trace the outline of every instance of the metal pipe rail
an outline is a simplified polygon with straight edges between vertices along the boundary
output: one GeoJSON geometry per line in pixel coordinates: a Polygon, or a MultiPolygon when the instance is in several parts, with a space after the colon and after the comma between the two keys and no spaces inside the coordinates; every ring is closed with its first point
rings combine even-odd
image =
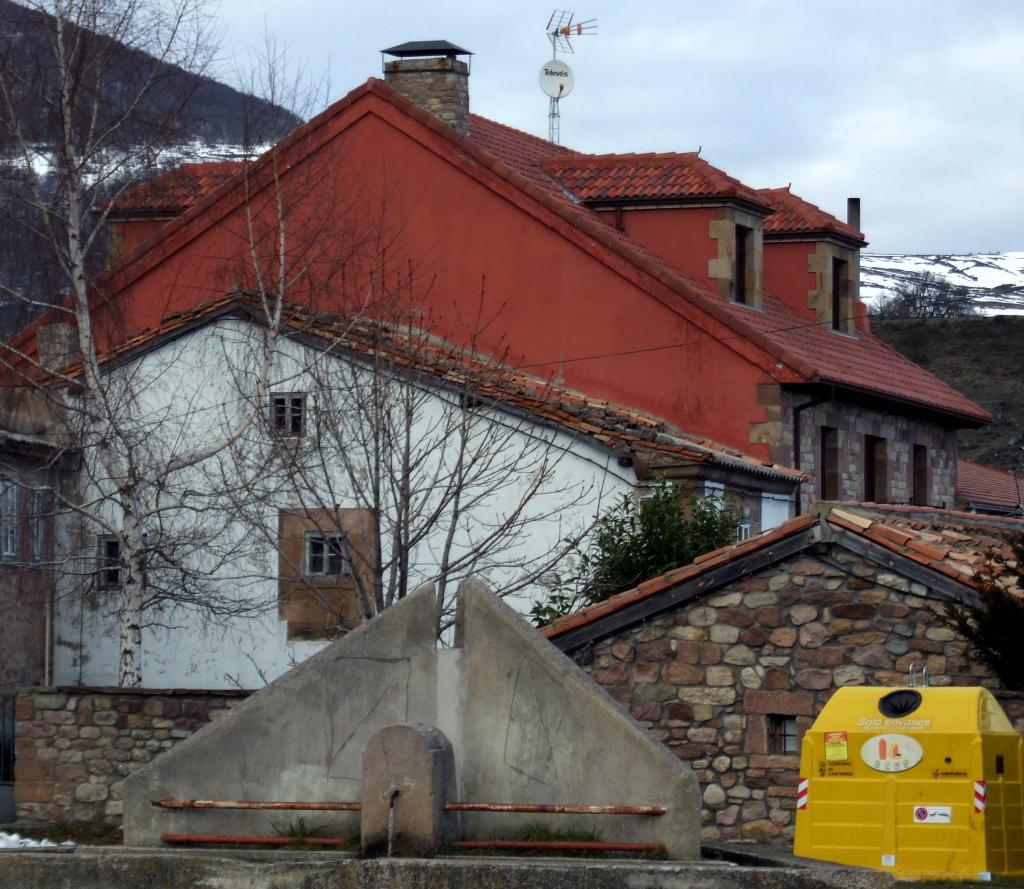
{"type": "MultiPolygon", "coordinates": [[[[446,811],[545,814],[614,815],[663,816],[668,810],[661,806],[626,806],[571,804],[480,803],[461,802],[450,802],[443,805],[446,811]]],[[[167,809],[260,810],[358,811],[362,810],[360,802],[265,801],[161,799],[150,801],[154,806],[167,809]]]]}
{"type": "Polygon", "coordinates": [[[347,846],[353,841],[351,837],[300,837],[249,835],[218,835],[165,833],[161,835],[161,841],[170,844],[197,845],[247,845],[286,846],[307,844],[321,846],[347,846]]]}
{"type": "Polygon", "coordinates": [[[494,840],[484,840],[454,841],[450,844],[457,849],[503,849],[529,851],[534,850],[611,852],[654,853],[661,853],[665,851],[665,845],[657,843],[642,843],[591,841],[525,841],[492,839],[494,840]]]}

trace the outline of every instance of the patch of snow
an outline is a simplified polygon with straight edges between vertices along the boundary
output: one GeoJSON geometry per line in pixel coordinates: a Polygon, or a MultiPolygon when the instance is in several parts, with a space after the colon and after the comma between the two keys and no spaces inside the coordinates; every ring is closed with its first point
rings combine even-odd
{"type": "MultiPolygon", "coordinates": [[[[50,840],[45,839],[37,840],[22,837],[16,833],[7,833],[0,830],[0,850],[5,849],[34,848],[57,848],[58,844],[50,840]]],[[[74,842],[67,840],[59,845],[63,847],[70,846],[75,846],[74,842]]]]}
{"type": "Polygon", "coordinates": [[[1002,253],[951,255],[935,254],[916,255],[900,254],[883,255],[866,253],[861,256],[861,297],[867,304],[925,273],[930,274],[954,286],[967,288],[980,312],[987,315],[1010,314],[1024,314],[1024,251],[1011,251],[1002,253]]]}

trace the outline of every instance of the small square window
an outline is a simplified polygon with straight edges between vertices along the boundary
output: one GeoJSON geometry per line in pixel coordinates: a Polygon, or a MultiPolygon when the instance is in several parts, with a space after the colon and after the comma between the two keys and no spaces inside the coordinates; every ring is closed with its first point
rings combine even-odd
{"type": "Polygon", "coordinates": [[[121,555],[120,541],[113,537],[100,538],[98,543],[97,566],[97,581],[100,589],[115,589],[121,587],[121,569],[120,565],[121,555]]]}
{"type": "Polygon", "coordinates": [[[766,717],[767,723],[767,753],[775,755],[796,755],[799,751],[796,717],[781,715],[769,715],[766,717]]]}
{"type": "Polygon", "coordinates": [[[270,417],[271,429],[274,434],[284,437],[300,437],[304,430],[304,408],[305,396],[301,393],[271,394],[270,417]]]}
{"type": "Polygon", "coordinates": [[[338,534],[311,533],[305,536],[305,572],[307,576],[318,577],[342,577],[351,574],[344,535],[338,534]]]}

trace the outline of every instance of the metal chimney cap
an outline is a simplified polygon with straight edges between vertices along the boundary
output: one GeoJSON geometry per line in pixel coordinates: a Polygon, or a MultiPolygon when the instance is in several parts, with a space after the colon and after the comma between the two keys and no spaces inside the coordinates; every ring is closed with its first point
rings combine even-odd
{"type": "Polygon", "coordinates": [[[389,48],[381,50],[381,53],[401,58],[430,57],[440,56],[453,57],[460,55],[473,55],[472,52],[445,40],[437,40],[435,41],[411,41],[389,48]]]}

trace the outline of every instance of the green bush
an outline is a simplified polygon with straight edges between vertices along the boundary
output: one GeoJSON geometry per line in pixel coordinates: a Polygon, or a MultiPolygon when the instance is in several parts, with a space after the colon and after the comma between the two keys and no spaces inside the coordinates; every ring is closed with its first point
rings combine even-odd
{"type": "Polygon", "coordinates": [[[659,480],[652,487],[648,496],[638,502],[633,496],[626,495],[598,521],[587,545],[576,550],[577,570],[571,575],[560,579],[547,599],[535,601],[531,614],[536,626],[544,626],[557,617],[598,601],[691,562],[698,556],[734,541],[739,521],[734,512],[716,496],[688,498],[685,491],[668,481],[659,480]]]}

